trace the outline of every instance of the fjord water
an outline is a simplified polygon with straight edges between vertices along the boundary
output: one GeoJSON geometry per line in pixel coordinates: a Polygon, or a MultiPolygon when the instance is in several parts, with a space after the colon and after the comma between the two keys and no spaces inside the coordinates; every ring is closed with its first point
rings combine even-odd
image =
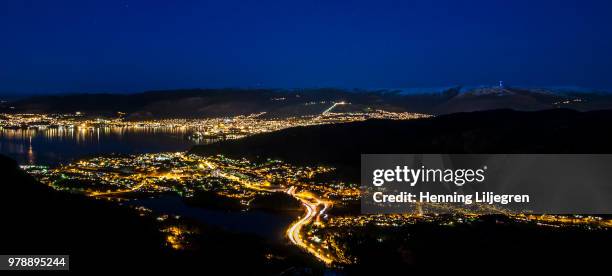
{"type": "Polygon", "coordinates": [[[71,162],[77,159],[91,156],[111,154],[131,154],[173,151],[186,151],[195,143],[185,138],[189,132],[182,128],[107,128],[71,129],[49,128],[47,129],[0,129],[0,153],[15,159],[21,165],[54,165],[71,162]]]}

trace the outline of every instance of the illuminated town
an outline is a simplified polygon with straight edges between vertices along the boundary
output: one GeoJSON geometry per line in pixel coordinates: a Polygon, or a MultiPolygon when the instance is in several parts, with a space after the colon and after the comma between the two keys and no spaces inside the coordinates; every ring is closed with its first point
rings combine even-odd
{"type": "Polygon", "coordinates": [[[181,118],[169,119],[133,120],[127,119],[124,113],[118,112],[116,117],[105,117],[89,116],[80,112],[72,114],[0,114],[0,131],[7,132],[3,135],[31,135],[41,131],[45,135],[53,137],[66,135],[73,136],[84,136],[90,134],[99,134],[99,132],[111,132],[120,135],[127,131],[149,132],[158,130],[179,133],[197,143],[204,143],[230,139],[237,139],[259,133],[265,133],[293,127],[343,123],[376,119],[404,120],[431,117],[425,114],[404,112],[390,112],[382,110],[375,110],[368,112],[352,112],[334,113],[333,109],[338,106],[350,104],[343,102],[335,102],[321,114],[281,118],[267,118],[265,112],[255,114],[216,118],[190,119],[181,118]],[[19,130],[18,132],[10,130],[19,130]]]}
{"type": "MultiPolygon", "coordinates": [[[[256,162],[245,159],[232,159],[221,155],[204,156],[183,152],[170,152],[133,155],[95,157],[56,167],[36,166],[21,166],[28,172],[50,187],[67,192],[84,194],[94,198],[117,201],[121,204],[131,198],[146,196],[162,196],[166,194],[175,194],[186,200],[196,197],[199,192],[213,193],[222,203],[235,202],[243,212],[249,210],[254,199],[274,194],[281,194],[295,199],[302,207],[303,213],[287,226],[285,233],[287,241],[313,256],[327,266],[340,266],[359,262],[359,258],[351,253],[351,244],[346,238],[369,227],[393,228],[422,223],[428,223],[449,227],[477,222],[484,217],[462,211],[452,215],[418,214],[392,215],[361,215],[355,204],[359,202],[360,190],[358,184],[329,180],[322,183],[317,176],[334,175],[334,168],[320,166],[312,167],[293,166],[280,160],[267,160],[256,162]],[[350,214],[330,215],[331,209],[352,209],[350,214]]],[[[557,228],[569,227],[590,231],[596,231],[612,227],[612,219],[594,216],[518,215],[507,214],[503,216],[507,222],[557,228]]],[[[167,235],[166,242],[169,247],[178,250],[189,249],[189,236],[198,230],[181,222],[175,214],[158,214],[142,206],[133,206],[144,215],[154,215],[160,223],[160,231],[167,235]]]]}

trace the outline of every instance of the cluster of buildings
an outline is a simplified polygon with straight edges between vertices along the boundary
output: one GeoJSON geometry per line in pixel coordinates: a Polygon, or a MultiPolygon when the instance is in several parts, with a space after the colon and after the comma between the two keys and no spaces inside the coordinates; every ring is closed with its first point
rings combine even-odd
{"type": "Polygon", "coordinates": [[[155,153],[119,156],[114,155],[94,157],[54,168],[47,168],[43,166],[23,166],[29,173],[36,176],[41,181],[56,189],[85,194],[93,196],[117,195],[131,193],[159,193],[174,192],[182,196],[189,197],[193,196],[196,191],[213,191],[223,196],[241,199],[247,202],[258,194],[270,191],[286,189],[290,185],[307,186],[301,182],[318,174],[330,172],[332,168],[322,167],[298,167],[276,160],[267,160],[261,163],[256,163],[243,159],[230,159],[221,155],[213,156],[203,156],[181,152],[174,153],[155,153]]]}
{"type": "Polygon", "coordinates": [[[255,134],[275,131],[292,127],[342,123],[367,120],[368,119],[381,119],[404,120],[428,117],[429,115],[405,112],[391,112],[380,110],[369,112],[346,112],[342,113],[324,112],[324,114],[281,118],[267,118],[264,112],[248,115],[242,115],[231,117],[186,119],[182,118],[172,119],[128,120],[121,113],[117,117],[107,118],[86,116],[79,112],[72,114],[0,114],[0,129],[16,129],[66,131],[83,131],[103,129],[117,130],[122,129],[156,129],[180,131],[187,134],[188,138],[194,141],[236,139],[255,134]]]}

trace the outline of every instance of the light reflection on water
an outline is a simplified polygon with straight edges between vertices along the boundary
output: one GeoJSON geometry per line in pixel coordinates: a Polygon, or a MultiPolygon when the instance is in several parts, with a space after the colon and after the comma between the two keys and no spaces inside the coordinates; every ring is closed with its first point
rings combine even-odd
{"type": "Polygon", "coordinates": [[[6,129],[0,128],[0,153],[8,156],[16,160],[21,164],[39,164],[52,165],[69,162],[82,157],[106,154],[131,154],[168,151],[184,151],[196,144],[203,144],[215,142],[215,140],[203,140],[195,142],[187,139],[190,129],[182,127],[157,127],[153,128],[143,127],[100,127],[98,128],[59,128],[35,129],[6,129]]]}

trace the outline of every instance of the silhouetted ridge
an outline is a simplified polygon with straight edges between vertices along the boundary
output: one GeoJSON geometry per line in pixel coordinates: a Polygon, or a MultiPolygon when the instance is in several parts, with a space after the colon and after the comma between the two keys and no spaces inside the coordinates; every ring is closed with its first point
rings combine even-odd
{"type": "Polygon", "coordinates": [[[292,128],[276,132],[257,135],[238,140],[218,142],[214,144],[194,147],[193,152],[203,154],[214,154],[221,153],[236,157],[245,155],[254,158],[278,158],[300,164],[313,164],[322,163],[348,169],[353,179],[357,179],[361,153],[368,153],[608,153],[612,152],[612,131],[608,126],[612,125],[612,111],[602,111],[580,112],[562,109],[534,112],[523,112],[508,110],[498,110],[445,115],[432,118],[405,121],[375,120],[342,124],[292,128]]]}

